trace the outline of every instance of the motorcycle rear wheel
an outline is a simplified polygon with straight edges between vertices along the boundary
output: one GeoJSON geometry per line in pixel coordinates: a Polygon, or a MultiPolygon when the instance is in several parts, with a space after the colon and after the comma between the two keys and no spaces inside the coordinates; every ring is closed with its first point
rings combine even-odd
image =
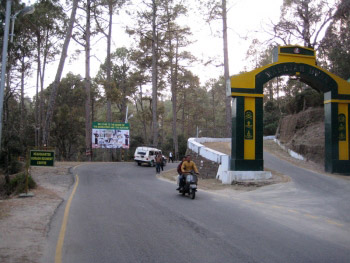
{"type": "Polygon", "coordinates": [[[195,199],[196,191],[195,190],[191,190],[191,191],[190,195],[191,199],[195,199]]]}

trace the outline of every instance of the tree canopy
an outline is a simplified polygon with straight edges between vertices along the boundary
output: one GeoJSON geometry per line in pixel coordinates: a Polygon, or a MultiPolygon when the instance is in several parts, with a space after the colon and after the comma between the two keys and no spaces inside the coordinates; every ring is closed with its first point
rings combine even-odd
{"type": "MultiPolygon", "coordinates": [[[[194,68],[197,63],[205,64],[210,62],[202,62],[191,53],[190,45],[195,39],[192,25],[185,22],[190,14],[194,13],[207,23],[230,14],[223,11],[235,7],[231,1],[198,1],[195,6],[188,0],[147,0],[121,1],[115,0],[93,1],[89,0],[79,1],[38,0],[34,3],[36,10],[31,16],[18,17],[14,29],[14,41],[9,45],[3,117],[3,136],[1,146],[1,164],[6,170],[10,161],[24,155],[30,147],[42,147],[44,143],[51,147],[56,147],[59,160],[97,160],[100,153],[91,154],[91,122],[125,122],[127,117],[131,128],[131,149],[123,155],[125,160],[132,156],[134,147],[141,145],[153,145],[163,149],[166,153],[171,151],[179,157],[184,154],[187,138],[196,136],[227,137],[227,112],[230,108],[225,93],[225,76],[219,75],[204,82],[201,75],[196,75],[194,68]],[[85,76],[71,72],[66,74],[63,69],[67,57],[71,62],[81,53],[85,53],[84,62],[76,61],[76,67],[85,67],[85,76]],[[48,67],[61,60],[53,83],[45,83],[48,67]],[[30,79],[35,79],[36,92],[32,99],[25,94],[30,79]],[[131,40],[127,46],[118,34],[122,29],[131,40]],[[91,66],[99,69],[95,75],[90,76],[91,66]],[[126,27],[122,28],[120,22],[123,18],[128,21],[126,27]],[[201,11],[193,10],[200,5],[201,11]],[[91,65],[92,60],[101,62],[91,65]]],[[[281,8],[280,21],[270,24],[269,38],[261,39],[258,34],[247,48],[247,60],[253,69],[271,63],[272,48],[277,45],[296,44],[315,48],[318,54],[319,64],[345,79],[350,79],[350,7],[349,0],[283,0],[281,8]]],[[[284,114],[292,114],[310,107],[322,107],[322,95],[296,80],[287,78],[277,78],[265,84],[264,113],[264,134],[275,134],[280,116],[284,114]]],[[[12,13],[22,9],[25,1],[13,1],[12,13]]],[[[107,159],[120,160],[122,151],[111,151],[107,159]]],[[[5,0],[1,2],[0,20],[4,21],[5,0]]],[[[227,43],[228,52],[235,47],[234,43],[227,43]]],[[[224,43],[218,48],[224,51],[224,43]]],[[[224,34],[225,26],[219,30],[224,34]]],[[[221,60],[220,67],[226,63],[221,60]]],[[[231,33],[229,24],[227,33],[231,33]]],[[[1,27],[0,36],[4,35],[1,27]]]]}

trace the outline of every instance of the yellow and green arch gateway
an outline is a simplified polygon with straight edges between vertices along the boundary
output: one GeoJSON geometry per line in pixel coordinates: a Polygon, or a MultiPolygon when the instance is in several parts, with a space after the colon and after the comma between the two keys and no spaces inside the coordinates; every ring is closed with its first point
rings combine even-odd
{"type": "Polygon", "coordinates": [[[263,85],[274,78],[282,75],[297,76],[299,80],[324,93],[325,127],[325,171],[335,173],[350,174],[350,137],[349,133],[350,109],[350,83],[339,77],[317,66],[316,63],[315,51],[313,49],[299,46],[284,46],[275,48],[274,55],[274,63],[268,65],[230,78],[227,84],[227,95],[233,97],[232,110],[232,136],[231,159],[231,171],[263,171],[264,167],[263,160],[263,85]]]}

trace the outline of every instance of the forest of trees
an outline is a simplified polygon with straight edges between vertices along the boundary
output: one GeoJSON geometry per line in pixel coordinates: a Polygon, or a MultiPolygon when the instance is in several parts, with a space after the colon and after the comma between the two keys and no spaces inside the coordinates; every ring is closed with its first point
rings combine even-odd
{"type": "MultiPolygon", "coordinates": [[[[120,160],[122,151],[94,151],[93,156],[84,154],[91,149],[91,122],[125,122],[127,107],[130,117],[131,150],[123,153],[124,159],[132,157],[134,147],[141,145],[152,145],[160,148],[165,152],[173,151],[177,156],[185,154],[187,138],[198,135],[212,137],[228,137],[230,133],[230,100],[225,97],[225,78],[229,77],[227,54],[227,10],[232,3],[226,0],[196,1],[202,10],[203,20],[210,22],[216,19],[222,22],[223,74],[201,85],[200,77],[194,74],[189,66],[198,59],[189,52],[191,28],[182,24],[181,19],[189,13],[189,0],[81,0],[63,1],[55,0],[36,0],[35,11],[32,15],[16,18],[14,41],[9,43],[2,119],[3,123],[0,162],[4,171],[9,174],[14,170],[19,156],[24,156],[30,147],[56,147],[57,160],[120,160]],[[135,22],[127,28],[126,32],[133,40],[133,45],[112,49],[113,28],[118,26],[112,20],[121,13],[131,16],[135,22]],[[84,64],[85,72],[83,76],[72,73],[62,76],[66,59],[74,59],[74,54],[69,48],[73,43],[78,45],[85,58],[84,64]],[[97,75],[91,76],[91,54],[96,38],[107,47],[97,75]],[[44,83],[48,66],[55,61],[59,61],[53,83],[44,83]],[[36,94],[32,99],[24,94],[29,76],[36,79],[36,94]],[[139,12],[127,12],[131,6],[137,4],[139,12]]],[[[278,45],[295,44],[315,48],[318,55],[318,64],[345,79],[350,79],[350,0],[325,1],[321,0],[283,0],[279,22],[270,25],[266,32],[270,39],[253,39],[246,58],[252,66],[249,70],[271,63],[272,49],[278,45]]],[[[280,117],[284,114],[292,114],[310,107],[322,107],[323,95],[292,78],[276,78],[265,85],[264,112],[264,135],[275,134],[280,117]]],[[[25,1],[12,0],[12,13],[22,9],[25,1]]],[[[1,0],[0,17],[4,22],[6,0],[1,0]]],[[[1,39],[4,33],[1,27],[0,32],[1,39]]]]}

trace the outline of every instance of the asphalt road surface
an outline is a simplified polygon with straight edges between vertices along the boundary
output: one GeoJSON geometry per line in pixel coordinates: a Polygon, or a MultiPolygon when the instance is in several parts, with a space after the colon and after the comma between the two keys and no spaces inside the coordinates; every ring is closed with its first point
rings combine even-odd
{"type": "MultiPolygon", "coordinates": [[[[145,262],[153,263],[190,262],[197,263],[216,262],[265,262],[269,263],[306,262],[343,262],[350,263],[350,181],[333,177],[313,173],[293,166],[265,153],[265,165],[292,177],[292,182],[264,187],[254,191],[242,193],[226,192],[211,193],[203,191],[198,192],[195,200],[179,195],[175,190],[175,184],[155,178],[155,168],[140,167],[133,163],[122,163],[88,164],[77,167],[75,171],[79,181],[72,199],[66,226],[62,250],[58,256],[56,250],[64,215],[65,202],[58,210],[54,218],[48,238],[48,249],[41,262],[59,262],[58,258],[67,263],[110,262],[126,263],[145,262]]],[[[177,164],[169,164],[166,169],[174,168],[177,164]]]]}

